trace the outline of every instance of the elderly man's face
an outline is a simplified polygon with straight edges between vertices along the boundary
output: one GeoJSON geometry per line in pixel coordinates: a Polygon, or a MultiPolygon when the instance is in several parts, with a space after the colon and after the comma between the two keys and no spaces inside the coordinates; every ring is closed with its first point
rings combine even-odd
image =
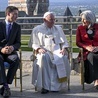
{"type": "Polygon", "coordinates": [[[54,15],[51,14],[47,16],[46,17],[44,20],[47,26],[50,28],[54,25],[55,19],[54,15]]]}

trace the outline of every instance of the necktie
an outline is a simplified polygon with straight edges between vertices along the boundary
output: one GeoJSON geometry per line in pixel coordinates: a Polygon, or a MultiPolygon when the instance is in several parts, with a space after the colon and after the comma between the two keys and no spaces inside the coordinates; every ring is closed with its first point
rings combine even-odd
{"type": "Polygon", "coordinates": [[[11,29],[11,24],[9,24],[8,27],[7,39],[8,40],[10,35],[11,29]]]}

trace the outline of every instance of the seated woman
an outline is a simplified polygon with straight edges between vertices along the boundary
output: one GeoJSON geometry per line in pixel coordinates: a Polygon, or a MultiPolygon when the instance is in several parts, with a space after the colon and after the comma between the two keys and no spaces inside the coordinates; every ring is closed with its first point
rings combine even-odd
{"type": "Polygon", "coordinates": [[[67,50],[66,50],[69,46],[66,38],[61,27],[59,26],[54,25],[55,18],[53,13],[51,12],[46,12],[43,17],[44,23],[34,28],[32,32],[30,41],[29,46],[31,46],[37,53],[36,59],[33,64],[33,71],[32,80],[32,84],[38,88],[36,89],[41,89],[41,93],[44,94],[49,92],[50,91],[58,91],[66,86],[67,81],[66,78],[68,78],[70,74],[70,67],[67,54],[67,50]]]}
{"type": "Polygon", "coordinates": [[[96,88],[97,90],[98,88],[98,24],[96,23],[94,22],[96,22],[96,18],[94,13],[92,11],[88,10],[87,11],[83,11],[80,16],[81,16],[82,20],[82,25],[79,25],[77,29],[76,36],[76,42],[77,46],[83,48],[83,55],[84,63],[85,71],[84,76],[86,84],[87,83],[92,83],[94,80],[94,85],[96,88]]]}

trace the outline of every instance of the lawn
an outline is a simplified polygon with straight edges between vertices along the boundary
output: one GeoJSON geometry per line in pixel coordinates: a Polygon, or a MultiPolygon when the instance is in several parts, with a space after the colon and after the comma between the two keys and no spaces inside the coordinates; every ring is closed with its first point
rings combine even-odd
{"type": "Polygon", "coordinates": [[[32,51],[32,48],[30,48],[29,49],[28,44],[30,37],[30,35],[23,35],[22,33],[21,38],[21,47],[22,51],[32,51]]]}
{"type": "MultiPolygon", "coordinates": [[[[30,38],[30,35],[23,35],[22,33],[21,40],[21,47],[22,51],[32,51],[32,49],[28,47],[28,43],[30,38]]],[[[76,45],[75,40],[76,40],[76,36],[74,34],[72,37],[72,42],[70,42],[70,36],[68,35],[66,35],[67,39],[69,43],[69,45],[73,47],[73,52],[78,52],[79,50],[76,45]]]]}

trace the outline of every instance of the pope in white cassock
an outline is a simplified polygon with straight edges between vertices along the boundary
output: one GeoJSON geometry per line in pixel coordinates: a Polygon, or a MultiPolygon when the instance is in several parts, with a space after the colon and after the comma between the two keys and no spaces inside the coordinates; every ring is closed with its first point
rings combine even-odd
{"type": "Polygon", "coordinates": [[[39,90],[41,90],[41,93],[44,94],[48,93],[50,91],[58,91],[67,86],[67,80],[66,80],[70,75],[70,67],[68,57],[67,49],[69,46],[67,40],[61,27],[59,26],[54,25],[55,17],[53,13],[51,12],[46,12],[43,17],[44,23],[33,28],[31,36],[29,43],[29,47],[31,47],[37,52],[36,59],[33,63],[32,81],[32,84],[39,90]],[[63,81],[60,81],[60,79],[63,79],[63,81]]]}

